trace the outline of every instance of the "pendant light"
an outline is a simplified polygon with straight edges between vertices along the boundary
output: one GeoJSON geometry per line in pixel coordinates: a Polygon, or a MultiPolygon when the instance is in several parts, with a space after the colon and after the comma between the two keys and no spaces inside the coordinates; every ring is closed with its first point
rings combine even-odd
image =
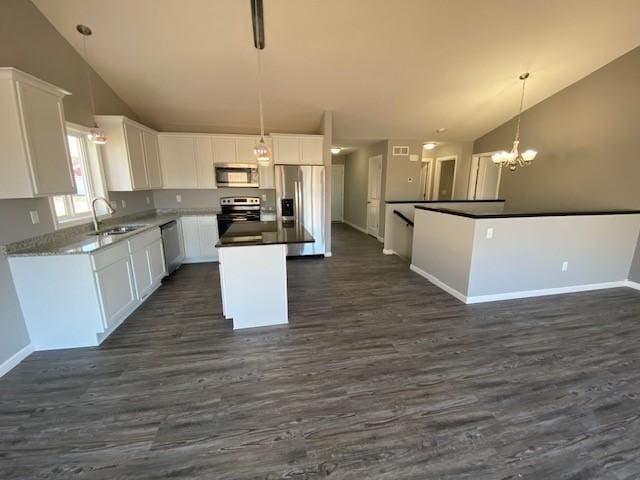
{"type": "Polygon", "coordinates": [[[522,167],[530,165],[537,155],[537,151],[530,148],[520,154],[518,149],[519,145],[519,141],[521,117],[524,103],[524,99],[526,80],[530,77],[529,73],[525,73],[519,76],[519,78],[522,82],[522,90],[519,113],[518,115],[516,133],[512,148],[510,152],[504,151],[497,152],[492,155],[492,161],[499,167],[508,167],[510,171],[515,171],[518,166],[522,167]]]}
{"type": "Polygon", "coordinates": [[[107,138],[106,134],[95,122],[95,107],[91,77],[91,68],[88,62],[87,48],[86,43],[87,37],[92,36],[92,31],[87,25],[78,24],[76,27],[77,31],[83,36],[83,58],[87,66],[87,76],[91,106],[91,111],[93,124],[87,136],[90,141],[95,144],[107,144],[107,138]]]}
{"type": "Polygon", "coordinates": [[[271,151],[265,141],[264,136],[263,101],[262,94],[262,73],[261,52],[265,47],[264,28],[263,3],[262,0],[251,0],[252,20],[254,39],[254,46],[257,52],[258,86],[259,113],[260,129],[260,138],[254,149],[254,154],[256,158],[258,165],[265,166],[270,166],[272,163],[272,156],[271,151]]]}

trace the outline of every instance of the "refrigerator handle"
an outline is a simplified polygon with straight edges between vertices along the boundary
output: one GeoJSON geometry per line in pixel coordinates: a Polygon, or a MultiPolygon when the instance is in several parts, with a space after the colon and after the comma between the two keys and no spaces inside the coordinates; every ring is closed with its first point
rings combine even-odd
{"type": "Polygon", "coordinates": [[[299,186],[299,182],[295,180],[294,185],[294,201],[295,215],[296,226],[298,226],[300,222],[300,201],[299,186]]]}

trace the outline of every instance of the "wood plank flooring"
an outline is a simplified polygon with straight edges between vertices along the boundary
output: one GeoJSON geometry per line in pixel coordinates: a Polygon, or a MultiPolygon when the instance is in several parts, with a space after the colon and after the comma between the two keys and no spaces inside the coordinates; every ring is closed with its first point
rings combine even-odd
{"type": "Polygon", "coordinates": [[[343,225],[334,226],[334,258],[289,261],[290,326],[235,332],[222,317],[216,264],[187,265],[178,271],[100,348],[35,353],[0,381],[0,479],[13,479],[427,479],[640,479],[640,291],[620,289],[466,306],[413,273],[400,258],[382,255],[379,242],[343,225]]]}

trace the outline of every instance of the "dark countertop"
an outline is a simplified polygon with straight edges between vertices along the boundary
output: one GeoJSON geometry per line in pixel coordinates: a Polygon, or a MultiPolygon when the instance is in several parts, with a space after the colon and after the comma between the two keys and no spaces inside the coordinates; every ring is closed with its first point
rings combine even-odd
{"type": "Polygon", "coordinates": [[[422,206],[420,205],[415,207],[416,209],[432,211],[475,219],[517,218],[532,217],[574,216],[614,215],[640,214],[640,210],[605,210],[583,211],[563,211],[515,212],[489,212],[485,213],[479,212],[471,212],[460,209],[452,209],[422,206]]]}
{"type": "Polygon", "coordinates": [[[271,222],[260,222],[238,223],[232,224],[230,228],[222,235],[216,245],[216,248],[239,246],[254,246],[286,244],[312,243],[316,241],[305,228],[299,224],[285,224],[279,221],[271,222]]]}
{"type": "Polygon", "coordinates": [[[417,204],[446,203],[471,203],[478,202],[476,203],[491,202],[501,202],[503,203],[507,200],[503,199],[496,199],[478,200],[474,200],[462,199],[460,200],[391,200],[385,201],[385,204],[401,204],[406,203],[417,204]]]}

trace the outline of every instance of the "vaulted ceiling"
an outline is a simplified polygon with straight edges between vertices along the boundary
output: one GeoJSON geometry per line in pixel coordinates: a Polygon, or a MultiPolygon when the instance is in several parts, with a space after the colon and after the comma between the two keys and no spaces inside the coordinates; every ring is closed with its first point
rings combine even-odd
{"type": "MultiPolygon", "coordinates": [[[[422,138],[426,140],[473,140],[517,114],[520,90],[519,73],[530,71],[526,105],[536,104],[640,44],[640,4],[635,0],[264,0],[266,47],[263,53],[265,116],[268,131],[317,132],[323,110],[334,110],[334,132],[337,139],[422,138]],[[439,127],[447,128],[446,133],[434,134],[439,127]]],[[[32,0],[39,9],[79,52],[82,42],[74,27],[81,22],[95,30],[88,44],[91,65],[128,105],[146,122],[162,130],[225,132],[254,132],[257,128],[257,62],[252,44],[250,0],[32,0]]]]}

